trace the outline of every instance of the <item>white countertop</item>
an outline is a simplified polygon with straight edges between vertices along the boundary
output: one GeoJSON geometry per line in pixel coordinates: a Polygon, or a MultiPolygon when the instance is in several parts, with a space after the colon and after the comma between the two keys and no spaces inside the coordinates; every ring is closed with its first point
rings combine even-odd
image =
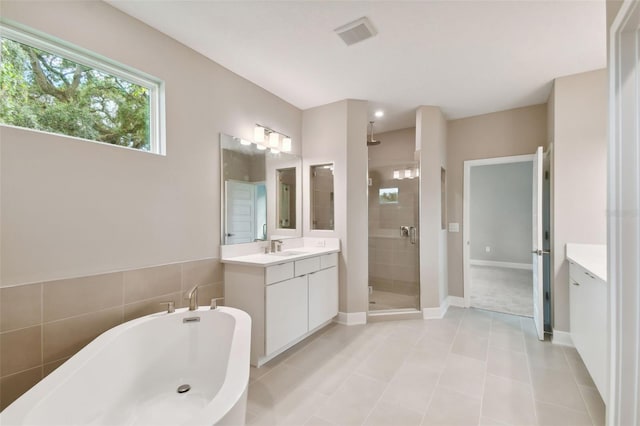
{"type": "Polygon", "coordinates": [[[315,247],[303,246],[284,250],[279,253],[293,253],[290,255],[266,254],[262,253],[253,254],[224,258],[221,259],[221,263],[236,264],[251,266],[264,267],[293,261],[303,259],[320,255],[339,252],[341,249],[334,247],[315,247]]]}
{"type": "Polygon", "coordinates": [[[598,244],[580,244],[568,243],[566,246],[566,255],[567,259],[580,265],[600,279],[606,282],[607,280],[607,249],[606,245],[598,244]]]}

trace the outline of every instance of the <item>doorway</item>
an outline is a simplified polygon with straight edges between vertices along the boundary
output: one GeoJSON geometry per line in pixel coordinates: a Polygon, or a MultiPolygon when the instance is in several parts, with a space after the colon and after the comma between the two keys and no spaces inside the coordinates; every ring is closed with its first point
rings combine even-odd
{"type": "Polygon", "coordinates": [[[469,172],[469,217],[470,245],[469,250],[470,290],[470,305],[477,308],[529,317],[533,316],[532,271],[531,261],[532,231],[532,158],[527,156],[508,160],[503,158],[486,160],[470,165],[469,172]]]}
{"type": "Polygon", "coordinates": [[[543,325],[549,321],[550,305],[548,294],[549,235],[548,194],[549,166],[548,155],[544,157],[540,146],[535,154],[465,161],[464,170],[464,211],[463,224],[464,242],[464,285],[465,305],[500,312],[534,318],[541,339],[543,335],[543,325]]]}

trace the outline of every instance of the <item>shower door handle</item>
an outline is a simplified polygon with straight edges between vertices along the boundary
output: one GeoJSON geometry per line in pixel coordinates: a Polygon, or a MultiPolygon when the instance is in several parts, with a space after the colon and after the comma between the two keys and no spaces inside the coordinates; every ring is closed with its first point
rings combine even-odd
{"type": "Polygon", "coordinates": [[[410,238],[410,243],[412,244],[416,244],[416,237],[417,239],[416,232],[416,228],[412,226],[409,228],[410,238]]]}

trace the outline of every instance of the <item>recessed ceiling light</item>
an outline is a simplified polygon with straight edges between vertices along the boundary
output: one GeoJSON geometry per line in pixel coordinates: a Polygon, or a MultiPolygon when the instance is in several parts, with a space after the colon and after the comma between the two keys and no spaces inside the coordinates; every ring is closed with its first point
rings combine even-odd
{"type": "Polygon", "coordinates": [[[379,110],[377,111],[376,111],[374,115],[375,115],[375,117],[379,118],[384,116],[384,111],[380,110],[379,110]]]}

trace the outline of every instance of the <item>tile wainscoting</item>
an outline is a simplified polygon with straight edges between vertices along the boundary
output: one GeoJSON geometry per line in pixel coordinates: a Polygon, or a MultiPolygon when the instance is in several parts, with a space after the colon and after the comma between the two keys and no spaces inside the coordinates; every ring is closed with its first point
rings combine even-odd
{"type": "Polygon", "coordinates": [[[160,302],[174,300],[176,308],[188,306],[184,294],[195,285],[199,285],[198,299],[199,305],[209,305],[211,298],[223,296],[223,268],[218,259],[199,260],[77,278],[0,288],[0,411],[64,362],[101,333],[123,322],[162,310],[160,302]]]}

